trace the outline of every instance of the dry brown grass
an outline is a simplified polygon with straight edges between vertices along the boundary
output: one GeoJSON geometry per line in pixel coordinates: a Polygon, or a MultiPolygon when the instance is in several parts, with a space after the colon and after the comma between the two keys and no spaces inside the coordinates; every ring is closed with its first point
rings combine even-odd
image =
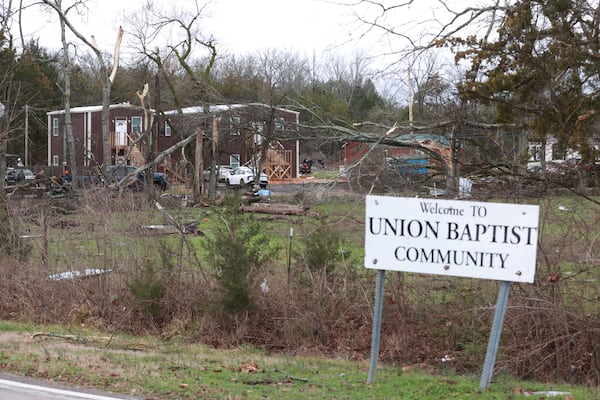
{"type": "MultiPolygon", "coordinates": [[[[0,318],[71,327],[91,326],[106,332],[149,333],[165,340],[176,338],[222,347],[253,345],[270,351],[294,354],[323,354],[359,360],[369,358],[375,276],[352,261],[339,261],[333,277],[308,268],[300,250],[294,253],[293,272],[289,282],[285,262],[274,260],[256,276],[252,294],[255,307],[227,318],[227,323],[214,312],[215,282],[211,266],[201,262],[199,240],[195,236],[141,237],[140,224],[165,223],[165,216],[153,207],[154,193],[124,193],[115,197],[96,189],[82,194],[77,198],[48,201],[32,200],[11,203],[11,211],[21,233],[42,235],[30,241],[33,249],[29,261],[21,262],[5,259],[0,266],[0,318]],[[158,301],[160,315],[148,313],[148,302],[134,296],[128,286],[132,277],[141,275],[149,260],[153,262],[165,289],[158,301]],[[82,268],[109,268],[113,273],[87,278],[58,281],[48,280],[48,274],[82,268]],[[257,285],[265,277],[270,290],[264,294],[257,285]]],[[[497,368],[522,377],[600,385],[600,320],[598,270],[599,213],[586,203],[568,198],[565,207],[574,211],[570,214],[556,212],[557,202],[539,201],[544,208],[537,280],[534,285],[513,285],[497,368]]],[[[479,371],[483,362],[497,291],[495,282],[388,273],[386,282],[381,359],[389,363],[402,364],[449,365],[459,371],[479,371]],[[443,356],[450,356],[448,363],[441,361],[443,356]]],[[[357,222],[349,226],[347,216],[336,216],[330,224],[338,229],[356,229],[357,222]]],[[[172,198],[172,215],[186,215],[172,198]]]]}

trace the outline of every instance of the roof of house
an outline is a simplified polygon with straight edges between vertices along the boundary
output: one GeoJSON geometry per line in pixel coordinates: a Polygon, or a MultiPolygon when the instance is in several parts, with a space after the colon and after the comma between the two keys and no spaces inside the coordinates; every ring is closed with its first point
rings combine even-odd
{"type": "MultiPolygon", "coordinates": [[[[247,103],[243,104],[223,104],[209,105],[209,114],[216,114],[229,111],[242,109],[248,107],[256,107],[273,108],[277,110],[297,114],[299,114],[299,112],[279,107],[273,107],[263,103],[247,103]]],[[[184,108],[180,111],[184,114],[200,114],[204,113],[204,106],[193,106],[184,108]]],[[[164,111],[166,115],[172,115],[177,114],[180,112],[177,110],[164,111]]]]}
{"type": "MultiPolygon", "coordinates": [[[[70,109],[70,112],[74,114],[79,113],[98,112],[102,111],[102,105],[96,105],[92,106],[88,106],[74,107],[70,109]]],[[[142,109],[142,106],[133,105],[128,102],[123,103],[109,104],[109,109],[121,108],[142,109]]],[[[61,115],[65,113],[64,109],[58,110],[48,112],[47,115],[61,115]]]]}
{"type": "MultiPolygon", "coordinates": [[[[217,114],[228,111],[256,106],[268,108],[272,108],[271,106],[261,103],[248,103],[244,104],[227,104],[209,105],[209,114],[217,114]]],[[[98,112],[102,111],[102,105],[95,105],[91,106],[74,107],[69,110],[74,114],[79,113],[98,112]]],[[[204,113],[204,107],[202,106],[185,107],[180,111],[184,114],[199,114],[204,113]]],[[[110,104],[109,109],[122,108],[141,109],[141,106],[133,105],[128,102],[124,103],[110,104]]],[[[64,108],[63,110],[50,111],[46,115],[61,115],[65,113],[64,108]]],[[[299,114],[299,112],[279,107],[273,107],[274,109],[291,113],[299,114]]],[[[167,115],[174,115],[179,113],[179,110],[168,110],[163,113],[167,115]]],[[[155,112],[152,108],[150,111],[155,112]]]]}

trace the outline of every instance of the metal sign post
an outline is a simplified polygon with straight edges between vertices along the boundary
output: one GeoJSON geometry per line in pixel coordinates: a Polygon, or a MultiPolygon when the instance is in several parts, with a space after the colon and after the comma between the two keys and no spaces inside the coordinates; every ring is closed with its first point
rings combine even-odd
{"type": "Polygon", "coordinates": [[[500,286],[498,298],[495,309],[495,313],[493,321],[483,368],[480,384],[480,389],[486,389],[489,385],[492,377],[501,334],[505,315],[508,301],[511,283],[507,281],[503,281],[500,286]]]}
{"type": "Polygon", "coordinates": [[[370,365],[367,382],[369,384],[373,383],[375,379],[378,361],[380,344],[381,325],[382,315],[382,309],[384,288],[385,270],[377,270],[374,312],[372,335],[371,354],[370,365]]]}

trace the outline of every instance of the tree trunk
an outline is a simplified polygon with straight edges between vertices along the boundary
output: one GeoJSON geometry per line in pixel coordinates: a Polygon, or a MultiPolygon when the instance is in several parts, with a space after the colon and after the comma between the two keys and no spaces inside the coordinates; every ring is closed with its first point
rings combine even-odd
{"type": "Polygon", "coordinates": [[[249,205],[244,205],[240,206],[240,211],[247,212],[263,213],[267,214],[282,215],[305,215],[316,216],[316,213],[309,213],[309,207],[298,205],[289,204],[281,203],[253,203],[249,205]]]}
{"type": "MultiPolygon", "coordinates": [[[[69,58],[69,50],[66,38],[66,25],[63,19],[61,19],[61,39],[63,47],[63,59],[64,81],[64,88],[63,95],[65,114],[66,137],[68,152],[68,167],[72,178],[71,182],[73,187],[77,188],[77,170],[75,145],[70,108],[71,84],[70,78],[71,76],[71,66],[69,58]]],[[[58,3],[60,8],[60,0],[58,3]]]]}
{"type": "Polygon", "coordinates": [[[107,171],[108,166],[113,165],[110,131],[110,100],[111,88],[115,78],[119,63],[120,46],[124,30],[120,26],[115,44],[113,66],[110,76],[102,54],[94,43],[92,43],[101,66],[100,71],[100,75],[103,87],[102,92],[102,138],[103,160],[103,174],[107,171]]]}
{"type": "Polygon", "coordinates": [[[202,179],[203,153],[203,141],[204,133],[200,127],[198,127],[196,133],[195,159],[194,172],[194,188],[193,193],[195,201],[198,202],[201,200],[203,177],[202,179]]]}
{"type": "MultiPolygon", "coordinates": [[[[215,201],[216,195],[217,178],[218,176],[217,162],[219,142],[219,134],[218,125],[222,117],[213,116],[212,137],[212,150],[211,167],[211,171],[209,181],[209,191],[208,196],[211,203],[215,201]]],[[[203,165],[200,169],[203,170],[203,165]]]]}
{"type": "Polygon", "coordinates": [[[103,87],[102,94],[102,114],[101,112],[102,120],[102,151],[103,157],[102,168],[103,174],[106,174],[108,166],[113,165],[110,136],[110,99],[111,85],[107,73],[106,67],[102,67],[100,71],[102,78],[103,87]]]}
{"type": "MultiPolygon", "coordinates": [[[[2,183],[0,185],[1,190],[0,199],[0,253],[7,255],[12,255],[19,254],[20,242],[18,235],[14,232],[8,208],[6,193],[4,186],[4,179],[2,179],[2,183]]],[[[0,173],[4,176],[6,169],[7,137],[7,133],[0,133],[0,173]]]]}

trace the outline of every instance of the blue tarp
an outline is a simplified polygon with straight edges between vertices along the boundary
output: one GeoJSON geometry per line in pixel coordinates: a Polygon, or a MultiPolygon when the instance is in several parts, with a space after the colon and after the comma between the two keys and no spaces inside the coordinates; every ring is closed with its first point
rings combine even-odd
{"type": "Polygon", "coordinates": [[[270,190],[266,189],[261,189],[256,192],[256,195],[261,196],[271,196],[273,194],[270,190]]]}
{"type": "Polygon", "coordinates": [[[398,172],[402,174],[421,175],[427,175],[429,171],[428,170],[428,159],[416,159],[394,159],[389,161],[389,165],[398,172]]]}

